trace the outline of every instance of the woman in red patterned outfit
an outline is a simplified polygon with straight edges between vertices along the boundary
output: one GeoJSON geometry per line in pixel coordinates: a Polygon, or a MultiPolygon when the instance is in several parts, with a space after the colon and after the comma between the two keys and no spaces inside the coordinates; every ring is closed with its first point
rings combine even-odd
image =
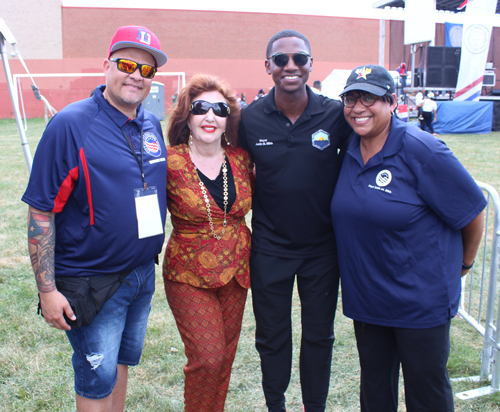
{"type": "Polygon", "coordinates": [[[168,150],[167,203],[171,215],[173,230],[166,249],[163,270],[166,295],[185,346],[187,361],[185,368],[185,412],[223,412],[233,362],[236,352],[250,277],[249,273],[250,233],[244,218],[251,208],[252,182],[251,162],[247,152],[236,147],[240,109],[234,93],[214,76],[198,75],[193,77],[181,92],[170,119],[167,133],[170,146],[168,150]]]}

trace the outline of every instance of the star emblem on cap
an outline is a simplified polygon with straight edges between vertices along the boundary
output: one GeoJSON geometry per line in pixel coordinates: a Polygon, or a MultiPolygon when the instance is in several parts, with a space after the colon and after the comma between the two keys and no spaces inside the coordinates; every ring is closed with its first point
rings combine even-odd
{"type": "Polygon", "coordinates": [[[356,70],[356,72],[358,75],[357,79],[363,78],[366,80],[367,80],[366,76],[371,73],[372,69],[370,68],[363,67],[361,68],[356,70]]]}

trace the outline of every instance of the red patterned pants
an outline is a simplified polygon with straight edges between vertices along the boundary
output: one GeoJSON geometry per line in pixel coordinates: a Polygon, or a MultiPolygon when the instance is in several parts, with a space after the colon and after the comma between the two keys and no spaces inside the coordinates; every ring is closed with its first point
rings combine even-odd
{"type": "Polygon", "coordinates": [[[165,289],[168,302],[175,318],[181,336],[185,346],[185,351],[188,361],[184,368],[185,378],[185,412],[223,412],[230,379],[232,365],[236,352],[247,293],[247,289],[240,286],[234,278],[223,287],[211,289],[204,289],[181,283],[165,280],[165,289]]]}

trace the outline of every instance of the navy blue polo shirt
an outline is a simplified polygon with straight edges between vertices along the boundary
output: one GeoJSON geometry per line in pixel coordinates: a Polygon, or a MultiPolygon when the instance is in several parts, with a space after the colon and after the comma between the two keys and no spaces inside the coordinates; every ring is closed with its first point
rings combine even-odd
{"type": "Polygon", "coordinates": [[[341,163],[352,130],[345,120],[343,113],[342,103],[314,93],[307,86],[308,104],[304,111],[294,124],[281,112],[277,109],[274,100],[274,90],[263,98],[255,101],[243,109],[240,125],[240,143],[251,155],[256,167],[256,181],[253,199],[252,230],[252,250],[279,257],[304,258],[316,257],[334,253],[335,243],[330,214],[330,204],[341,163]],[[343,146],[344,153],[339,153],[343,146]]]}
{"type": "Polygon", "coordinates": [[[384,148],[364,165],[360,151],[360,138],[355,134],[346,154],[331,206],[333,224],[337,239],[344,314],[355,320],[385,326],[412,328],[429,328],[444,324],[457,313],[460,294],[460,280],[463,252],[461,229],[471,222],[486,206],[486,199],[471,176],[443,142],[413,126],[394,119],[384,148]]]}
{"type": "Polygon", "coordinates": [[[160,253],[164,239],[164,234],[139,240],[135,206],[134,189],[143,187],[140,168],[122,131],[132,143],[135,152],[141,160],[141,130],[143,137],[143,164],[145,179],[149,187],[156,186],[163,225],[166,213],[166,150],[162,136],[161,125],[156,117],[139,106],[136,119],[130,119],[108,103],[102,94],[105,86],[99,86],[91,98],[71,104],[55,115],[48,125],[38,145],[28,186],[22,200],[41,211],[55,212],[56,234],[55,259],[55,276],[92,276],[131,270],[151,260],[160,253]]]}

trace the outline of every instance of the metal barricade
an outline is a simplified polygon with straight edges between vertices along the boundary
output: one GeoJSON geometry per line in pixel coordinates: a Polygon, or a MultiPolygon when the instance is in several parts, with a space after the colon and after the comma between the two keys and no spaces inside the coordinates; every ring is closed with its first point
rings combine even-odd
{"type": "Polygon", "coordinates": [[[490,394],[500,390],[500,306],[498,302],[498,279],[500,223],[500,199],[496,190],[490,185],[480,182],[476,182],[485,194],[488,201],[485,224],[484,234],[480,248],[476,256],[476,262],[470,273],[462,279],[462,292],[458,314],[478,331],[483,337],[483,343],[481,355],[481,367],[479,376],[451,379],[456,381],[460,380],[479,381],[486,380],[491,377],[491,386],[475,389],[455,394],[457,397],[464,400],[490,394]],[[480,270],[480,274],[476,275],[475,270],[477,266],[480,270]],[[485,309],[484,307],[484,296],[487,296],[485,309]],[[490,222],[493,216],[493,223],[490,222]]]}

